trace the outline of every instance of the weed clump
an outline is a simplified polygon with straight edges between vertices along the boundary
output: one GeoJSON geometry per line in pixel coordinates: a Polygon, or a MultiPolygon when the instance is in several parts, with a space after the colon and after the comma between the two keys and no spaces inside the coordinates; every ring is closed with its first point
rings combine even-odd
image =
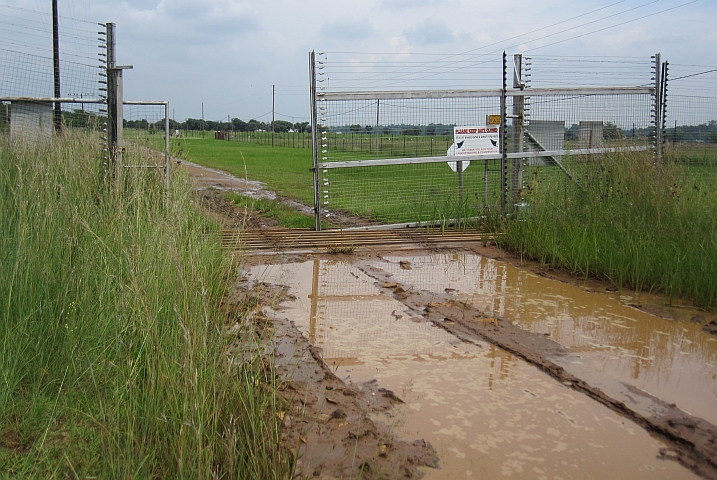
{"type": "Polygon", "coordinates": [[[717,242],[717,218],[714,214],[714,207],[717,203],[717,172],[714,168],[696,172],[689,167],[669,158],[659,162],[648,152],[606,154],[598,159],[572,162],[576,183],[565,178],[548,180],[536,174],[529,188],[530,211],[524,221],[507,221],[503,226],[506,234],[499,240],[504,246],[528,257],[582,276],[601,278],[623,287],[663,294],[670,299],[684,298],[708,309],[717,308],[717,242]]]}

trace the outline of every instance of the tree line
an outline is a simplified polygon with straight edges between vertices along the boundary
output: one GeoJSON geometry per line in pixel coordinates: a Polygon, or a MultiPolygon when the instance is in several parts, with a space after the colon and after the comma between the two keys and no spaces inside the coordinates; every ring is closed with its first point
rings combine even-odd
{"type": "MultiPolygon", "coordinates": [[[[247,122],[235,117],[229,121],[217,121],[188,118],[183,123],[169,119],[170,130],[257,132],[261,131],[272,131],[272,123],[251,119],[247,122]]],[[[690,142],[707,143],[717,143],[717,120],[712,120],[702,124],[674,126],[665,129],[665,139],[674,143],[690,142]]],[[[381,125],[378,129],[378,134],[417,136],[453,135],[453,124],[432,124],[426,125],[381,125]]],[[[106,119],[94,112],[78,109],[62,112],[63,123],[70,127],[98,128],[106,119]]],[[[603,138],[608,139],[627,139],[651,136],[655,131],[651,128],[621,128],[607,121],[603,128],[603,138]]],[[[159,132],[164,130],[164,118],[153,122],[146,119],[124,120],[124,128],[139,129],[159,132]]],[[[274,124],[274,131],[307,133],[311,132],[311,125],[307,122],[298,122],[294,123],[278,119],[274,124]]],[[[376,134],[376,125],[351,124],[329,128],[332,133],[376,134]]],[[[0,130],[8,129],[11,118],[11,105],[3,104],[0,110],[0,130]]],[[[565,128],[565,140],[577,140],[579,126],[575,124],[565,128]]]]}
{"type": "MultiPolygon", "coordinates": [[[[217,121],[189,118],[182,122],[176,122],[170,119],[170,129],[174,130],[213,131],[232,131],[241,132],[272,131],[272,123],[259,121],[255,119],[251,119],[246,122],[238,118],[234,118],[229,121],[217,121]]],[[[273,121],[274,131],[279,132],[287,132],[291,131],[302,132],[311,132],[309,122],[298,122],[294,123],[281,120],[273,121]]],[[[131,122],[127,122],[128,128],[143,128],[139,126],[134,126],[131,122]]]]}

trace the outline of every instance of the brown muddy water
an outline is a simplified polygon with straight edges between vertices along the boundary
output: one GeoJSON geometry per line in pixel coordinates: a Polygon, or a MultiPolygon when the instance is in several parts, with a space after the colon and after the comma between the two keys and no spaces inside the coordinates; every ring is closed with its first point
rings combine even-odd
{"type": "MultiPolygon", "coordinates": [[[[393,298],[382,294],[373,279],[348,262],[314,260],[302,263],[255,267],[250,271],[250,279],[289,286],[297,299],[279,314],[293,320],[312,343],[322,348],[325,360],[344,381],[356,383],[376,379],[382,387],[392,390],[406,402],[382,420],[392,425],[399,437],[410,440],[422,438],[432,443],[441,457],[441,470],[425,469],[428,479],[469,478],[695,478],[694,474],[675,462],[657,458],[663,444],[634,423],[577,391],[568,388],[519,358],[487,342],[466,343],[421,318],[393,298]]],[[[581,357],[575,368],[587,379],[596,372],[629,383],[710,422],[717,424],[717,341],[688,321],[666,320],[626,305],[645,299],[589,291],[585,288],[550,280],[502,262],[467,253],[407,257],[387,257],[374,263],[402,284],[455,297],[493,315],[505,316],[526,330],[548,335],[581,357]]]]}

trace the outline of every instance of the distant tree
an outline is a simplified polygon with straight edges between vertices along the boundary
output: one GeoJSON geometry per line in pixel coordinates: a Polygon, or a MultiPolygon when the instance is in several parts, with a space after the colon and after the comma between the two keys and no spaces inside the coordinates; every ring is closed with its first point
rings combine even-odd
{"type": "MultiPolygon", "coordinates": [[[[71,112],[65,111],[62,112],[62,120],[64,124],[73,127],[96,127],[98,124],[98,118],[96,114],[91,112],[87,112],[81,109],[76,109],[71,112]]],[[[2,125],[5,117],[3,108],[3,112],[0,115],[0,125],[2,125]]]]}
{"type": "Polygon", "coordinates": [[[250,119],[247,123],[247,131],[253,132],[259,130],[266,130],[266,125],[262,122],[260,122],[254,119],[250,119]]]}
{"type": "Polygon", "coordinates": [[[375,127],[369,126],[371,125],[366,125],[365,128],[365,133],[372,133],[374,128],[375,127]]]}
{"type": "Polygon", "coordinates": [[[288,130],[292,128],[293,124],[287,121],[279,120],[278,120],[274,122],[274,130],[277,132],[288,132],[288,130]]]}
{"type": "Polygon", "coordinates": [[[606,140],[612,140],[624,138],[622,131],[614,123],[606,122],[603,128],[603,138],[606,140]]]}
{"type": "Polygon", "coordinates": [[[301,133],[305,132],[310,131],[309,124],[309,122],[298,122],[293,125],[294,129],[301,133]]]}
{"type": "Polygon", "coordinates": [[[433,124],[429,124],[426,128],[426,135],[431,136],[435,135],[436,131],[436,126],[433,124]]]}
{"type": "Polygon", "coordinates": [[[189,118],[185,121],[185,125],[188,130],[201,130],[202,128],[202,119],[197,119],[189,118]]]}
{"type": "Polygon", "coordinates": [[[145,129],[145,130],[149,128],[149,122],[145,119],[141,119],[139,120],[128,120],[130,121],[125,120],[124,122],[124,126],[125,128],[136,129],[145,129]]]}
{"type": "Polygon", "coordinates": [[[242,132],[246,131],[247,127],[247,123],[238,118],[233,118],[231,122],[232,124],[232,130],[242,132]]]}
{"type": "Polygon", "coordinates": [[[361,125],[357,124],[353,124],[349,126],[349,130],[353,133],[360,133],[361,129],[362,129],[361,125]]]}

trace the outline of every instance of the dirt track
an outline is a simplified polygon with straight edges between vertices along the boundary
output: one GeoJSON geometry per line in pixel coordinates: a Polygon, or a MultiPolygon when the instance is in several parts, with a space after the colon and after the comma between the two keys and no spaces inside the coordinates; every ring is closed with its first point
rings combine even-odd
{"type": "MultiPolygon", "coordinates": [[[[392,392],[380,389],[376,383],[346,384],[336,377],[323,360],[321,351],[310,344],[294,325],[281,315],[281,301],[287,298],[286,290],[273,285],[254,285],[244,283],[237,286],[232,302],[246,302],[250,297],[257,306],[253,319],[260,327],[259,334],[272,341],[276,371],[282,380],[280,394],[286,403],[283,440],[295,455],[297,479],[304,476],[354,478],[362,471],[363,478],[419,478],[423,472],[418,466],[438,467],[438,458],[432,447],[422,440],[398,441],[388,425],[373,419],[390,417],[394,406],[403,402],[392,392]]],[[[404,305],[417,316],[434,323],[464,341],[482,340],[491,343],[528,361],[566,386],[584,394],[626,417],[659,437],[668,446],[659,452],[663,459],[676,461],[704,478],[717,478],[717,430],[715,426],[629,384],[596,375],[584,378],[583,372],[573,366],[575,357],[567,348],[547,337],[521,329],[505,318],[487,316],[473,306],[456,300],[449,293],[417,290],[392,279],[392,275],[378,267],[370,255],[343,257],[374,280],[377,287],[404,305]]],[[[215,194],[204,192],[205,202],[232,227],[248,220],[256,227],[268,226],[264,219],[252,217],[250,212],[239,212],[215,194]]],[[[253,184],[225,183],[221,179],[221,188],[237,189],[254,188],[253,184]]],[[[497,250],[481,248],[481,254],[497,257],[504,255],[497,250]]],[[[248,264],[259,264],[265,260],[248,259],[248,264]]],[[[297,261],[302,259],[293,257],[281,261],[297,261]]],[[[569,277],[562,276],[561,281],[570,281],[569,277]]]]}

